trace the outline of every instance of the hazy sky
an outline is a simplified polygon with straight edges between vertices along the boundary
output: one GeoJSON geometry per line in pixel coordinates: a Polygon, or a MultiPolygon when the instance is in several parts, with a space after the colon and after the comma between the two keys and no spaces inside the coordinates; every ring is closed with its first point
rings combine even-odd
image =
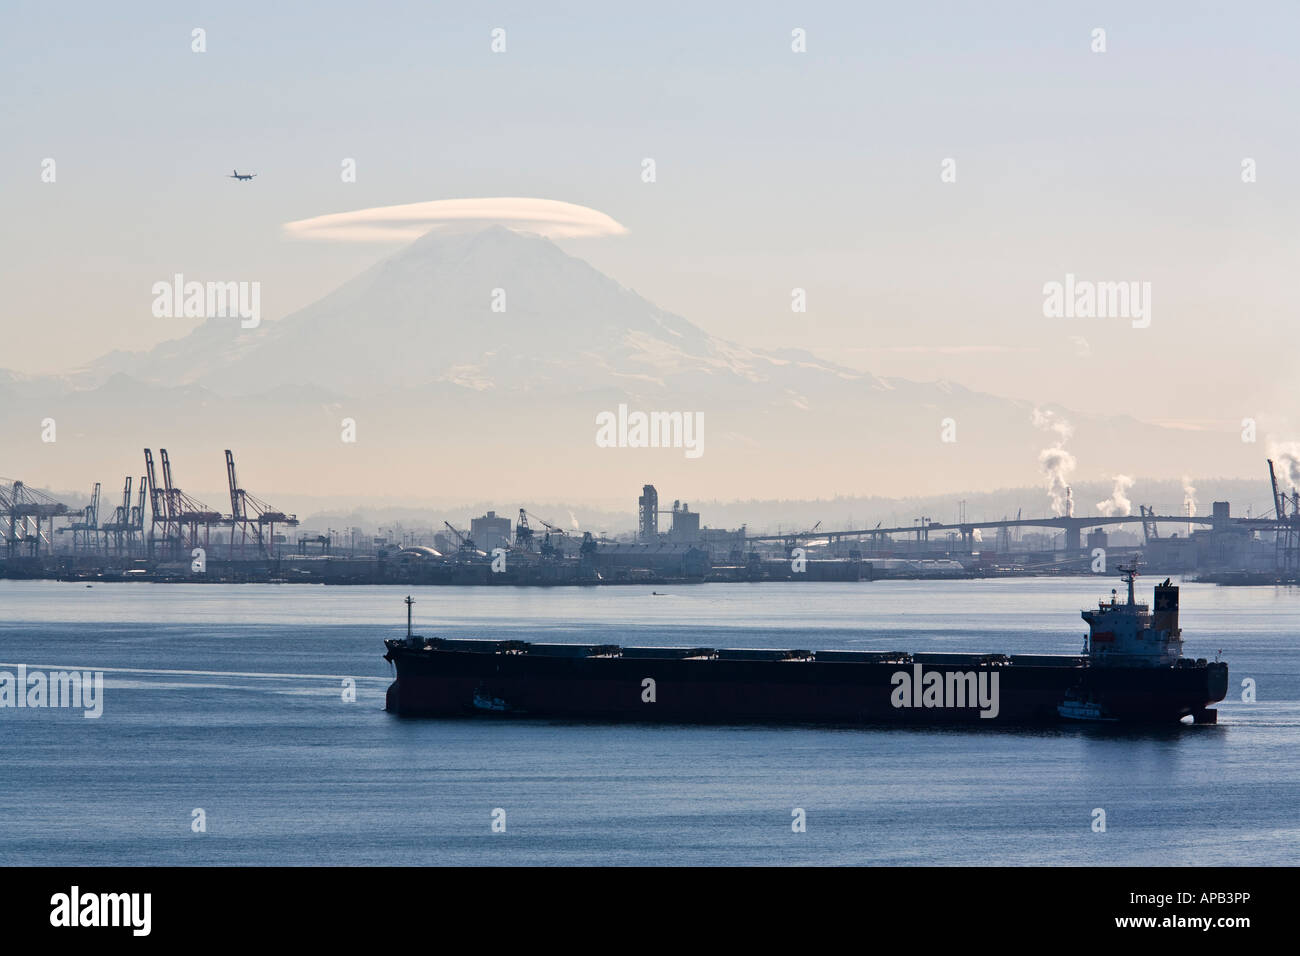
{"type": "Polygon", "coordinates": [[[479,196],[542,197],[590,206],[628,227],[627,235],[561,243],[618,280],[714,333],[753,346],[805,348],[878,374],[954,381],[999,394],[1196,425],[1228,425],[1249,414],[1276,428],[1296,404],[1295,294],[1300,156],[1296,119],[1300,9],[1295,4],[1097,3],[490,3],[152,3],[56,5],[8,1],[0,12],[0,281],[4,288],[0,366],[31,373],[66,370],[112,349],[143,349],[189,330],[198,320],[152,318],[150,285],[179,271],[204,279],[259,279],[268,321],[305,305],[397,247],[285,239],[281,223],[365,207],[479,196]],[[1143,330],[1122,319],[1045,319],[1042,286],[1069,273],[1087,279],[1152,283],[1152,323],[1143,330]],[[791,313],[791,288],[807,289],[808,313],[791,313]],[[206,29],[207,52],[191,53],[192,28],[206,29]],[[234,167],[260,174],[251,184],[222,178],[234,167]],[[792,29],[806,29],[807,53],[791,52],[792,29]],[[940,163],[955,158],[957,182],[940,182],[940,163]],[[491,30],[506,30],[506,53],[491,53],[491,30]],[[340,181],[343,159],[356,159],[357,182],[340,181]],[[41,182],[42,159],[56,160],[57,182],[41,182]],[[1106,53],[1090,52],[1095,27],[1106,29],[1106,53]],[[1241,163],[1256,160],[1258,182],[1242,183],[1241,163]],[[655,159],[657,182],[642,182],[642,159],[655,159]]]}

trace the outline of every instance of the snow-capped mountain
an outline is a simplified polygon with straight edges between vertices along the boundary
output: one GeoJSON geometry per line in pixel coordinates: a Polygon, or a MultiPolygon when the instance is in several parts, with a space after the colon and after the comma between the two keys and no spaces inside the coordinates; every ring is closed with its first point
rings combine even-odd
{"type": "MultiPolygon", "coordinates": [[[[564,494],[608,501],[654,480],[670,498],[814,497],[836,493],[918,494],[1031,483],[1039,476],[1038,452],[1056,439],[1032,424],[1034,404],[978,393],[950,383],[889,380],[834,365],[801,351],[758,351],[721,339],[663,310],[543,238],[492,228],[426,235],[290,316],[244,330],[237,319],[210,318],[189,334],[140,353],[115,352],[64,378],[23,379],[0,374],[1,432],[11,462],[0,473],[39,475],[42,483],[75,486],[139,470],[140,446],[169,447],[183,488],[221,489],[220,452],[230,446],[269,483],[284,490],[366,496],[564,494]],[[622,405],[632,410],[701,413],[706,424],[702,456],[688,459],[679,448],[598,448],[595,418],[622,405]],[[39,423],[48,416],[58,420],[58,444],[41,442],[39,423]],[[344,441],[345,418],[353,422],[357,441],[344,441]]],[[[1065,412],[1075,426],[1068,448],[1079,460],[1079,475],[1212,473],[1232,449],[1232,437],[1161,429],[1126,418],[1099,420],[1065,412]]]]}

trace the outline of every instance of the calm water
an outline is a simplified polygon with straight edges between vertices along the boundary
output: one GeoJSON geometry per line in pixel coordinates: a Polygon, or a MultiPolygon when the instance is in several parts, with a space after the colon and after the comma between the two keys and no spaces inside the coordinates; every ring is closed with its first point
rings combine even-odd
{"type": "MultiPolygon", "coordinates": [[[[0,581],[0,669],[76,667],[105,670],[105,710],[99,721],[63,710],[0,710],[0,864],[1033,864],[1294,864],[1300,860],[1300,711],[1299,590],[1184,585],[1182,622],[1188,655],[1229,660],[1230,688],[1217,726],[1128,733],[1083,727],[1030,731],[611,726],[518,720],[398,721],[381,709],[391,673],[379,642],[404,630],[404,591],[375,587],[120,585],[0,581]],[[1256,680],[1258,702],[1241,702],[1241,678],[1256,680]],[[1106,809],[1107,833],[1091,832],[1092,809],[1106,809]],[[807,833],[791,832],[791,810],[806,810],[807,833]],[[506,834],[491,833],[492,809],[506,810],[506,834]],[[193,808],[206,811],[207,833],[191,833],[193,808]],[[357,701],[343,702],[342,681],[356,681],[357,701]]],[[[1110,590],[1110,580],[681,586],[658,598],[647,588],[550,589],[416,588],[416,630],[427,634],[603,643],[1074,653],[1086,629],[1077,612],[1110,590]]]]}

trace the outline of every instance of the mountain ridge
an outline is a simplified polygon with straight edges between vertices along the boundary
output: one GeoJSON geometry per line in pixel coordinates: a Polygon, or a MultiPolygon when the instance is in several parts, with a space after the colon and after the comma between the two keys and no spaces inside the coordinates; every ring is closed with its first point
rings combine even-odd
{"type": "MultiPolygon", "coordinates": [[[[208,319],[186,335],[141,352],[114,351],[68,375],[34,379],[0,376],[0,394],[17,413],[0,431],[11,447],[66,468],[105,457],[132,472],[139,445],[166,446],[208,458],[212,448],[233,447],[270,462],[280,485],[291,476],[303,493],[420,491],[436,480],[440,491],[473,499],[527,480],[554,484],[527,495],[584,492],[607,499],[611,488],[671,480],[692,498],[813,497],[835,488],[879,494],[940,492],[962,484],[1021,485],[1039,476],[1038,453],[1058,440],[1032,422],[1038,403],[973,391],[958,383],[885,378],[828,362],[800,349],[758,350],[718,337],[660,308],[545,238],[491,228],[424,235],[292,314],[244,330],[237,319],[208,319]],[[686,462],[678,449],[596,448],[595,417],[621,404],[634,409],[695,411],[707,421],[704,457],[686,462]],[[54,415],[74,443],[55,453],[35,442],[30,420],[54,415]],[[340,439],[344,418],[356,422],[357,448],[340,439]],[[406,464],[376,479],[375,462],[406,464]]],[[[1182,433],[1121,416],[1098,417],[1045,405],[1073,422],[1080,478],[1106,478],[1115,473],[1210,473],[1232,455],[1231,435],[1182,433]]],[[[1254,474],[1257,463],[1242,459],[1240,474],[1254,474]]]]}

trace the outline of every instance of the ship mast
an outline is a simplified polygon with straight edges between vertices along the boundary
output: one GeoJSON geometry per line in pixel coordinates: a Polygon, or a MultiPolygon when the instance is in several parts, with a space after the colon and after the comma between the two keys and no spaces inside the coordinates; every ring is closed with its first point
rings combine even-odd
{"type": "Polygon", "coordinates": [[[1130,607],[1135,604],[1135,579],[1138,574],[1139,562],[1135,559],[1130,565],[1120,565],[1119,568],[1123,579],[1126,583],[1128,592],[1127,599],[1127,603],[1130,607]]]}
{"type": "MultiPolygon", "coordinates": [[[[408,627],[407,636],[408,638],[412,637],[412,607],[415,602],[409,594],[405,600],[408,611],[408,627]]],[[[1130,586],[1130,595],[1131,593],[1131,584],[1130,586]]]]}

